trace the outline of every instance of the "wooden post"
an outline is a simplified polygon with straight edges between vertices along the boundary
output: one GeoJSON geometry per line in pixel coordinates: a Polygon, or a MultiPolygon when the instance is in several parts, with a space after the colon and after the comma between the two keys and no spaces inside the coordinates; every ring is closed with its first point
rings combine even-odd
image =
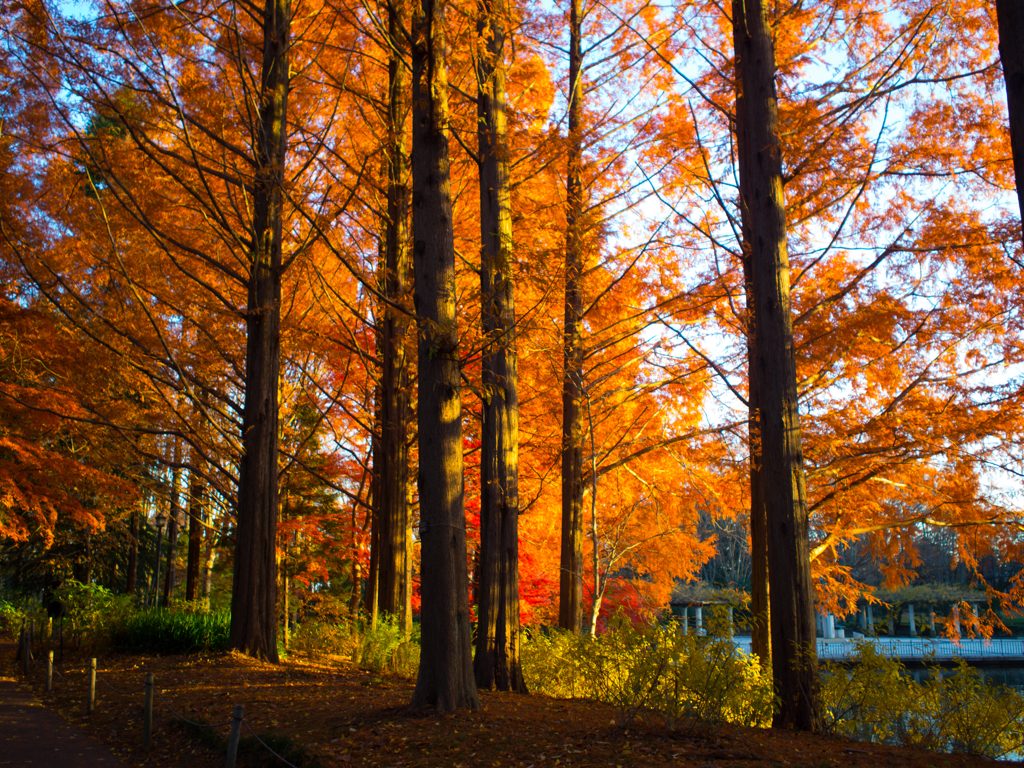
{"type": "Polygon", "coordinates": [[[151,746],[154,691],[154,677],[153,673],[146,673],[145,678],[144,707],[143,738],[143,747],[148,750],[151,746]]]}
{"type": "Polygon", "coordinates": [[[49,693],[53,690],[52,682],[53,676],[53,662],[54,654],[51,649],[48,654],[46,677],[46,692],[49,693]]]}
{"type": "Polygon", "coordinates": [[[95,709],[96,677],[96,658],[90,658],[89,681],[87,708],[87,713],[91,715],[95,709]]]}
{"type": "Polygon", "coordinates": [[[20,650],[23,666],[23,674],[27,677],[30,671],[30,663],[29,659],[30,653],[30,646],[28,633],[28,629],[23,629],[21,633],[20,642],[20,650]]]}
{"type": "Polygon", "coordinates": [[[244,710],[242,705],[235,705],[233,713],[227,753],[226,768],[235,768],[237,753],[244,710]]]}

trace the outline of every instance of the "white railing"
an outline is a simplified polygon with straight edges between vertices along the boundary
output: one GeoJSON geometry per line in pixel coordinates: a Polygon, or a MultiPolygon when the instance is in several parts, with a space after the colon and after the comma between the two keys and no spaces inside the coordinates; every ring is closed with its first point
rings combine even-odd
{"type": "MultiPolygon", "coordinates": [[[[963,638],[958,643],[945,638],[935,640],[919,638],[868,638],[837,640],[825,640],[819,638],[817,642],[818,658],[826,660],[847,660],[854,657],[857,643],[871,643],[880,654],[905,660],[948,660],[961,657],[966,660],[1001,659],[1019,659],[1024,663],[1024,638],[983,640],[963,638]]],[[[751,654],[751,637],[736,635],[733,639],[739,651],[751,654]]]]}
{"type": "MultiPolygon", "coordinates": [[[[948,660],[953,658],[974,659],[992,659],[1019,658],[1024,660],[1024,639],[962,639],[957,643],[947,639],[936,640],[903,638],[865,638],[857,641],[871,643],[880,654],[905,660],[923,659],[948,660]]],[[[852,658],[855,654],[856,643],[849,640],[829,641],[818,639],[818,657],[824,659],[839,660],[852,658]]]]}

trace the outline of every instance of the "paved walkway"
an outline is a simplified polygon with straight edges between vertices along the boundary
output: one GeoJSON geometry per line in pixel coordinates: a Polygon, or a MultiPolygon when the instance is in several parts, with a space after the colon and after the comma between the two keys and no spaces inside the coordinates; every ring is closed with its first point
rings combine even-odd
{"type": "Polygon", "coordinates": [[[109,749],[79,729],[70,725],[57,714],[41,705],[31,694],[20,689],[12,678],[0,678],[0,767],[14,766],[32,768],[129,768],[128,764],[112,754],[109,749]]]}

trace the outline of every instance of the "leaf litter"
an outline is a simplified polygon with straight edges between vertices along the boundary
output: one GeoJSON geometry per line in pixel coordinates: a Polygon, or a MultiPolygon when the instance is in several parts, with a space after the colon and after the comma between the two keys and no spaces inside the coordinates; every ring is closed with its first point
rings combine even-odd
{"type": "MultiPolygon", "coordinates": [[[[128,764],[142,768],[221,768],[233,706],[243,704],[246,723],[265,740],[272,736],[276,744],[310,768],[350,768],[358,765],[400,768],[503,768],[605,767],[612,768],[789,768],[990,768],[1024,764],[934,753],[809,734],[720,725],[699,734],[678,734],[636,723],[627,731],[616,727],[614,708],[595,701],[481,691],[482,710],[445,714],[409,707],[414,680],[363,671],[342,657],[290,657],[277,666],[236,653],[187,656],[102,655],[97,662],[100,680],[123,692],[139,688],[146,672],[154,673],[156,690],[177,714],[195,723],[222,724],[213,729],[175,725],[176,717],[158,697],[154,706],[152,748],[146,752],[142,745],[143,696],[118,694],[98,681],[96,711],[85,714],[87,655],[66,653],[52,694],[43,692],[44,667],[37,665],[30,680],[38,699],[108,746],[128,764]],[[215,737],[199,733],[211,729],[215,737]]],[[[256,748],[239,757],[238,768],[284,765],[256,748]]]]}

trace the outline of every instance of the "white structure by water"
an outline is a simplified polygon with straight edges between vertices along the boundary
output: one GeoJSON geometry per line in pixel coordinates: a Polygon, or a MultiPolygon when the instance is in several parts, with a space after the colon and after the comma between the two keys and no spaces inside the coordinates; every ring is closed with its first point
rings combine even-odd
{"type": "MultiPolygon", "coordinates": [[[[854,659],[856,652],[856,643],[870,643],[881,654],[905,661],[948,661],[959,657],[967,661],[1008,662],[1024,663],[1024,638],[1004,638],[988,640],[962,638],[957,642],[947,639],[909,638],[860,638],[855,641],[851,639],[817,639],[818,659],[825,661],[842,661],[854,659]]],[[[750,636],[735,636],[733,639],[739,649],[749,654],[751,640],[750,636]]]]}

